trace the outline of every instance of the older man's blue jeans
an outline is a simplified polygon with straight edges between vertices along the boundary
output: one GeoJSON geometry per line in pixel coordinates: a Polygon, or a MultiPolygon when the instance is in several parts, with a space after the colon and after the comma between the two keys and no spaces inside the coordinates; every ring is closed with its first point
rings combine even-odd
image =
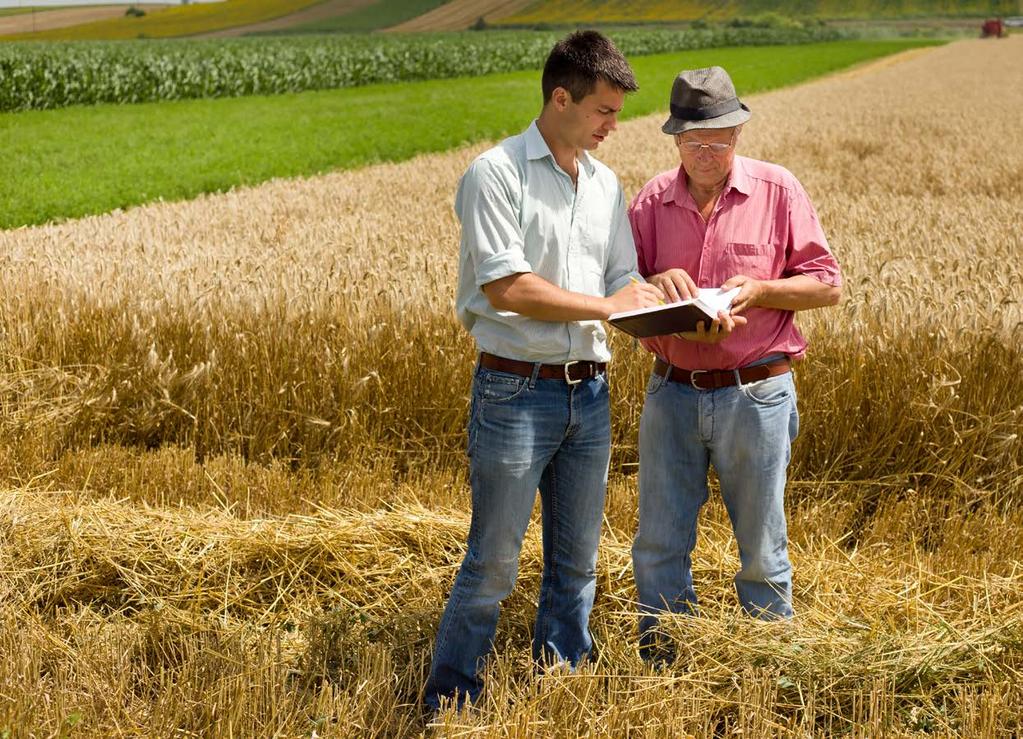
{"type": "Polygon", "coordinates": [[[652,374],[648,386],[640,426],[639,526],[633,549],[634,570],[641,610],[641,647],[648,647],[659,642],[655,631],[658,613],[694,613],[697,603],[691,568],[691,555],[695,545],[698,513],[708,497],[708,469],[713,464],[738,545],[741,567],[734,580],[739,600],[747,614],[766,619],[791,617],[791,576],[783,500],[791,443],[799,432],[796,395],[791,372],[745,385],[705,391],[652,374]]]}
{"type": "Polygon", "coordinates": [[[423,701],[436,710],[444,697],[457,697],[457,705],[476,700],[482,688],[481,663],[492,647],[501,601],[510,593],[517,576],[520,549],[539,487],[542,505],[543,569],[533,640],[534,659],[576,666],[593,648],[588,622],[595,594],[596,559],[606,488],[610,442],[609,394],[604,375],[570,385],[563,380],[531,378],[480,368],[474,377],[468,443],[473,511],[465,554],[437,633],[433,662],[423,701]]]}

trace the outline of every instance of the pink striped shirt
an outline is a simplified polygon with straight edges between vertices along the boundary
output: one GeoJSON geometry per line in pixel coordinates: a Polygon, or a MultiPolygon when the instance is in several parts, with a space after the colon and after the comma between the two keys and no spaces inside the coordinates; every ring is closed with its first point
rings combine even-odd
{"type": "MultiPolygon", "coordinates": [[[[728,181],[708,222],[704,222],[686,185],[683,168],[658,174],[643,187],[630,205],[629,214],[636,246],[640,273],[647,276],[675,268],[684,269],[699,287],[720,287],[728,278],[740,274],[767,280],[806,274],[830,286],[841,286],[841,276],[811,202],[797,178],[780,166],[736,155],[728,181]]],[[[745,314],[749,322],[718,344],[704,344],[667,336],[642,341],[645,348],[675,366],[693,370],[738,368],[779,352],[801,360],[807,343],[794,324],[794,311],[751,307],[745,314]]]]}

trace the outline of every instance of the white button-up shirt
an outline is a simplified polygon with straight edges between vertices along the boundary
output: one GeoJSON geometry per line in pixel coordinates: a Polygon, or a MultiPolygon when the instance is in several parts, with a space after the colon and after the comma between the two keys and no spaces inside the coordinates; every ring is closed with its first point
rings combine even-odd
{"type": "Polygon", "coordinates": [[[454,207],[462,226],[458,289],[456,303],[458,319],[474,336],[479,350],[503,357],[534,362],[559,363],[577,360],[608,361],[605,325],[599,320],[560,322],[544,321],[493,308],[480,287],[511,274],[532,272],[566,290],[604,298],[626,285],[632,276],[639,280],[634,243],[620,183],[610,169],[584,152],[579,160],[577,184],[560,168],[534,122],[523,134],[511,137],[479,156],[461,177],[454,207]]]}

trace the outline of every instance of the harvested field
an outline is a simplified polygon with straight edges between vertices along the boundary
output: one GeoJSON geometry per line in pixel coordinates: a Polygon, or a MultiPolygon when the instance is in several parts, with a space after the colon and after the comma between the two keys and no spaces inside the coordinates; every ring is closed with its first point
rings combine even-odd
{"type": "Polygon", "coordinates": [[[47,40],[67,41],[74,40],[114,40],[192,36],[225,28],[247,25],[286,15],[311,4],[316,0],[221,0],[217,2],[189,3],[168,6],[157,12],[147,12],[143,17],[127,17],[105,18],[69,27],[25,32],[7,37],[16,40],[42,41],[47,40]]]}
{"type": "MultiPolygon", "coordinates": [[[[62,8],[50,10],[43,9],[33,13],[27,13],[6,17],[0,17],[0,36],[67,27],[99,20],[124,16],[126,5],[102,5],[77,8],[62,8]]],[[[147,12],[165,7],[164,5],[147,5],[143,6],[147,12]]]]}
{"type": "Polygon", "coordinates": [[[481,18],[488,23],[493,22],[522,10],[530,4],[531,0],[452,0],[435,9],[415,18],[386,30],[399,32],[452,31],[465,30],[481,18]]]}
{"type": "MultiPolygon", "coordinates": [[[[451,316],[458,231],[450,206],[457,177],[480,146],[416,160],[0,234],[0,466],[7,488],[0,496],[0,725],[29,733],[285,736],[415,735],[427,730],[416,706],[437,621],[462,550],[469,506],[461,449],[473,347],[451,316]]],[[[528,649],[541,550],[535,526],[523,551],[520,584],[504,608],[485,706],[476,714],[439,717],[441,736],[697,735],[1004,736],[1023,733],[1023,561],[1018,550],[1023,531],[1023,268],[1020,264],[1023,199],[1023,38],[967,41],[747,101],[755,114],[740,145],[743,153],[784,163],[807,185],[846,275],[843,305],[801,318],[812,349],[797,374],[802,420],[789,493],[797,618],[790,626],[757,624],[739,617],[730,581],[738,563],[721,504],[709,504],[693,564],[705,614],[674,625],[687,648],[677,666],[652,674],[636,656],[628,545],[635,526],[635,437],[648,358],[618,340],[612,377],[615,448],[593,623],[602,656],[577,674],[533,674],[528,649]]],[[[656,116],[624,124],[601,152],[632,194],[652,174],[673,165],[673,152],[656,116]]]]}

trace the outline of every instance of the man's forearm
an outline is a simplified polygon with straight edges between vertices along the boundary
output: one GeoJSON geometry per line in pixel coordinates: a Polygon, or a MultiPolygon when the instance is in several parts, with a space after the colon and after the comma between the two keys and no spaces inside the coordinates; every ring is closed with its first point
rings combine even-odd
{"type": "Polygon", "coordinates": [[[797,275],[789,278],[761,281],[763,293],[756,301],[756,307],[795,311],[805,310],[838,304],[842,288],[826,284],[806,275],[797,275]]]}
{"type": "Polygon", "coordinates": [[[482,288],[491,305],[498,310],[511,311],[537,320],[552,321],[604,320],[610,314],[609,301],[603,297],[585,295],[565,290],[532,273],[519,273],[486,284],[482,288]]]}

